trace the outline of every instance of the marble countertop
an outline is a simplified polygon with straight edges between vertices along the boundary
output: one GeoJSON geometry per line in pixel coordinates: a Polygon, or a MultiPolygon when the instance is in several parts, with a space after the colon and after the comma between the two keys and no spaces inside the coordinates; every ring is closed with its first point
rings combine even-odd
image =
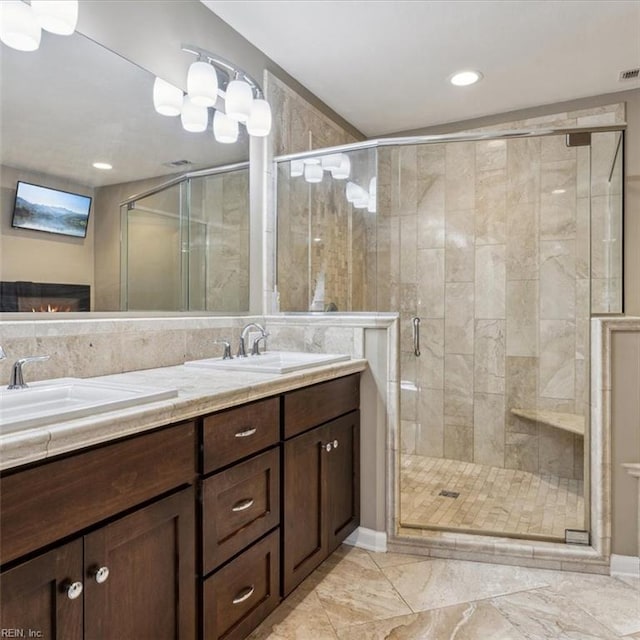
{"type": "Polygon", "coordinates": [[[364,370],[368,363],[363,358],[283,374],[217,371],[186,367],[182,365],[136,371],[105,376],[94,379],[127,384],[178,389],[178,396],[170,399],[67,421],[51,425],[24,430],[0,436],[0,469],[4,470],[126,436],[200,416],[237,405],[364,370]]]}

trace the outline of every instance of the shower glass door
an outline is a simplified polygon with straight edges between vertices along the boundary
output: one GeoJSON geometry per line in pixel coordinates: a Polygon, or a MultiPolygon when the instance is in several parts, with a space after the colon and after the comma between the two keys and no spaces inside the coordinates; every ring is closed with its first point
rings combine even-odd
{"type": "Polygon", "coordinates": [[[590,147],[561,135],[385,147],[379,150],[379,217],[388,217],[392,251],[389,268],[401,320],[401,430],[399,523],[403,533],[424,528],[564,541],[566,530],[588,530],[585,508],[585,443],[588,439],[590,274],[590,147]],[[415,330],[420,327],[420,348],[416,349],[415,330]]]}

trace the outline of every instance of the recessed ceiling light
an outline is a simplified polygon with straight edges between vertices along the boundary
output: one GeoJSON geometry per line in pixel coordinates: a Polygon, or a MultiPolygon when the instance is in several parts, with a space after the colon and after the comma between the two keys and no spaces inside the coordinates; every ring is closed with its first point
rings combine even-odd
{"type": "Polygon", "coordinates": [[[103,162],[94,162],[92,166],[97,169],[104,170],[110,170],[113,168],[111,164],[103,162]]]}
{"type": "Polygon", "coordinates": [[[557,195],[562,194],[566,192],[566,189],[558,188],[551,191],[553,192],[550,193],[557,195]]]}
{"type": "Polygon", "coordinates": [[[471,70],[466,70],[457,72],[450,77],[449,79],[452,84],[456,86],[466,86],[471,85],[481,80],[483,76],[480,72],[471,70]]]}

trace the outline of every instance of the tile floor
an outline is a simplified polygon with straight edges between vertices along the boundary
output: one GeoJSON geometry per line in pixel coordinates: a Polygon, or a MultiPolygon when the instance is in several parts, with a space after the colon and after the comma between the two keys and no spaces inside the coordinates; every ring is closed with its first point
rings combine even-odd
{"type": "Polygon", "coordinates": [[[400,482],[401,502],[400,523],[406,527],[434,527],[494,533],[545,537],[564,539],[566,529],[583,529],[584,518],[583,482],[549,475],[539,475],[528,472],[494,467],[467,462],[402,453],[400,482]],[[442,489],[458,492],[460,497],[455,498],[438,495],[442,489]]]}
{"type": "Polygon", "coordinates": [[[249,636],[250,640],[547,640],[611,640],[621,638],[640,638],[640,580],[636,578],[619,579],[603,576],[450,560],[430,559],[410,555],[373,553],[343,545],[311,575],[249,636]]]}

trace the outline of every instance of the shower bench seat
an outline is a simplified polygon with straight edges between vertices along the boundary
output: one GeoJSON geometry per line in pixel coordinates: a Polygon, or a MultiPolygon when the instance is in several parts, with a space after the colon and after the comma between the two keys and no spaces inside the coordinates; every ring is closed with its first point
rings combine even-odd
{"type": "Polygon", "coordinates": [[[535,409],[530,409],[512,408],[511,413],[518,417],[537,422],[564,430],[580,436],[584,436],[585,430],[585,420],[584,416],[578,414],[535,409]]]}

